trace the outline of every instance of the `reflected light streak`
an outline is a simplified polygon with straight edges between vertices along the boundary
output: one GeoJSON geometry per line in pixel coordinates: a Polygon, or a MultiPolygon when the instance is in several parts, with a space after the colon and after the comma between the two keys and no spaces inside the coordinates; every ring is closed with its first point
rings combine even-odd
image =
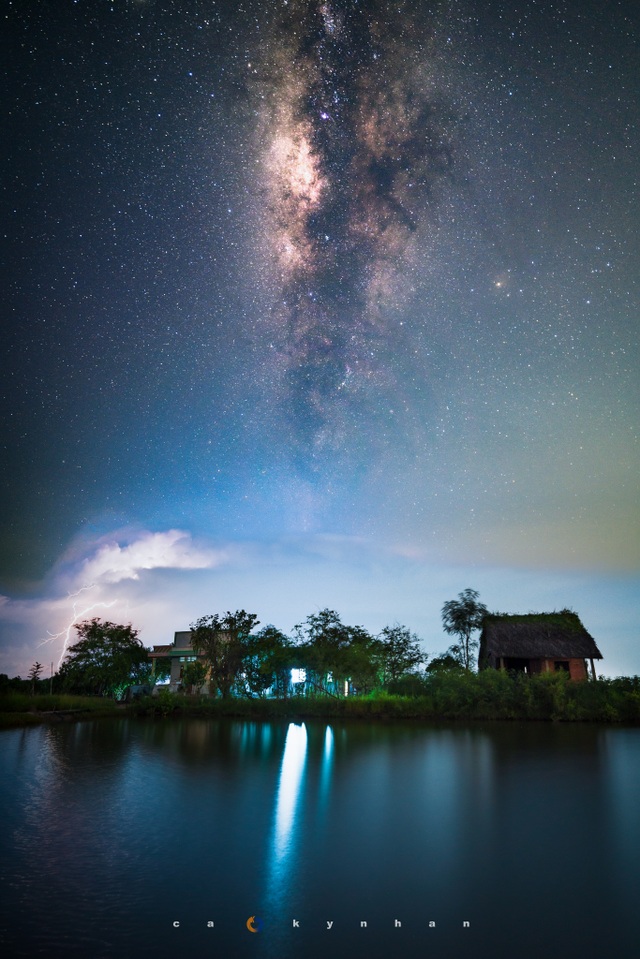
{"type": "Polygon", "coordinates": [[[274,842],[274,860],[276,864],[280,863],[290,848],[296,811],[306,759],[307,745],[307,732],[305,724],[299,725],[290,722],[287,732],[276,801],[275,833],[274,842]]]}
{"type": "Polygon", "coordinates": [[[325,738],[321,772],[320,789],[320,797],[324,805],[328,794],[331,778],[333,763],[334,741],[334,735],[331,726],[327,726],[325,734],[325,738]]]}

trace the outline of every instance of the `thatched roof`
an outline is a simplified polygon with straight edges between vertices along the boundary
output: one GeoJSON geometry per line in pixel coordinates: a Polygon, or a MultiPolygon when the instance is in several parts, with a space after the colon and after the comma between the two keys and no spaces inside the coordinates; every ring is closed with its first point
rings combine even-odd
{"type": "Polygon", "coordinates": [[[584,627],[577,614],[569,610],[550,613],[533,613],[522,615],[491,614],[485,618],[480,641],[480,663],[504,657],[530,659],[565,659],[574,658],[599,659],[603,658],[594,640],[584,627]]]}

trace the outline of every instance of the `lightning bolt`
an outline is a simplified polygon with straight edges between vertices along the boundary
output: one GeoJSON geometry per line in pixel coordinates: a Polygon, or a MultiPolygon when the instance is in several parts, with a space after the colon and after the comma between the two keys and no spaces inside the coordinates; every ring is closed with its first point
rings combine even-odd
{"type": "MultiPolygon", "coordinates": [[[[66,626],[57,633],[53,633],[47,630],[47,637],[41,640],[39,645],[42,646],[50,643],[54,643],[58,640],[63,639],[62,648],[57,667],[59,669],[66,653],[70,640],[72,630],[76,624],[88,614],[98,609],[107,609],[112,607],[117,603],[117,599],[110,602],[99,601],[87,606],[83,606],[80,610],[81,600],[74,600],[72,607],[72,617],[66,626]]],[[[69,600],[74,599],[95,588],[96,584],[82,586],[77,592],[68,594],[69,600]]]]}

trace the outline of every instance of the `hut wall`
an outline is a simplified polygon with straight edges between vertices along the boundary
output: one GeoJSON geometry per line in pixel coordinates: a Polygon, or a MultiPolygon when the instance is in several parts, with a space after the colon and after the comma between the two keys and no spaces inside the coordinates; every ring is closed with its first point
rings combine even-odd
{"type": "Polygon", "coordinates": [[[557,672],[564,667],[556,668],[557,661],[568,663],[568,671],[570,680],[575,681],[586,680],[588,676],[584,659],[575,658],[559,659],[552,659],[540,660],[540,669],[537,671],[548,672],[557,672]]]}
{"type": "MultiPolygon", "coordinates": [[[[569,658],[560,661],[568,663],[568,671],[570,680],[575,681],[579,681],[588,679],[588,675],[585,660],[578,658],[569,658]]],[[[556,671],[555,663],[559,660],[551,659],[530,659],[527,663],[527,672],[531,675],[542,673],[552,673],[556,671]]],[[[493,668],[501,669],[501,658],[494,658],[495,665],[493,668]]],[[[502,660],[508,670],[509,667],[509,658],[502,660]]],[[[492,666],[491,659],[489,659],[489,665],[492,666]]]]}
{"type": "Polygon", "coordinates": [[[584,659],[573,658],[569,660],[570,680],[586,680],[588,677],[585,661],[584,659]]]}

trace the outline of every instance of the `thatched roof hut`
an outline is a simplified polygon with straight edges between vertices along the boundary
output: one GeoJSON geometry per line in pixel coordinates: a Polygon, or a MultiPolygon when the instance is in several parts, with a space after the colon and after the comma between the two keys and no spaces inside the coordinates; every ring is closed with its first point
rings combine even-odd
{"type": "Polygon", "coordinates": [[[572,679],[584,679],[588,677],[586,661],[590,661],[592,677],[596,677],[593,660],[603,658],[594,640],[584,627],[576,613],[566,609],[559,612],[518,615],[492,614],[485,617],[480,641],[479,668],[496,668],[532,674],[540,672],[567,671],[572,679]]]}

